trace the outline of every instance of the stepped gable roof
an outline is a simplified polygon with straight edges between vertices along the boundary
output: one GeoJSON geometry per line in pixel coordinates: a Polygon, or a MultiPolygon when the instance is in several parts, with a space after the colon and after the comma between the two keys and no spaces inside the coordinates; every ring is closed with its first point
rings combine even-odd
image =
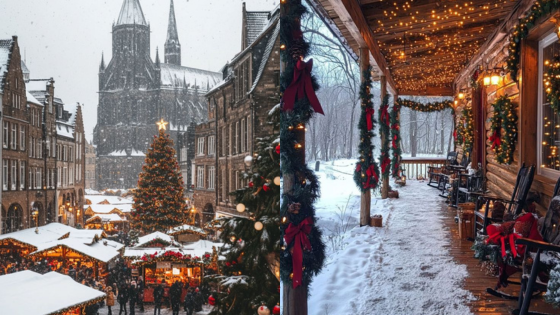
{"type": "Polygon", "coordinates": [[[124,0],[116,25],[141,25],[148,26],[146,21],[140,4],[138,0],[124,0]]]}
{"type": "Polygon", "coordinates": [[[8,39],[4,40],[0,40],[0,92],[4,91],[3,90],[4,83],[5,79],[5,76],[7,72],[12,50],[14,41],[13,39],[8,39]]]}

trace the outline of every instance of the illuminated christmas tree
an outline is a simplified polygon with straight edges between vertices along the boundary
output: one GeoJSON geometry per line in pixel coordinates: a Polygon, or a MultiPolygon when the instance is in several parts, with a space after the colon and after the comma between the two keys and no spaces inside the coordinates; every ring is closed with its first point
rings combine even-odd
{"type": "Polygon", "coordinates": [[[165,132],[167,123],[162,120],[158,122],[159,128],[159,136],[154,136],[154,140],[149,149],[146,155],[145,163],[139,176],[138,186],[134,193],[134,200],[131,223],[133,228],[145,233],[150,233],[155,231],[166,232],[171,228],[187,223],[188,214],[183,195],[183,181],[177,161],[172,139],[165,132]]]}
{"type": "Polygon", "coordinates": [[[224,292],[215,295],[216,304],[212,314],[252,315],[257,314],[257,308],[263,304],[271,311],[279,301],[279,254],[281,246],[279,224],[280,196],[279,137],[279,106],[276,106],[269,116],[269,122],[274,128],[270,136],[257,139],[256,156],[246,156],[245,160],[248,170],[242,174],[242,180],[247,181],[247,187],[238,190],[231,193],[235,198],[237,205],[237,211],[247,213],[249,218],[235,217],[225,219],[221,222],[222,230],[220,235],[221,241],[225,243],[222,253],[227,258],[222,268],[223,276],[216,277],[224,292]]]}

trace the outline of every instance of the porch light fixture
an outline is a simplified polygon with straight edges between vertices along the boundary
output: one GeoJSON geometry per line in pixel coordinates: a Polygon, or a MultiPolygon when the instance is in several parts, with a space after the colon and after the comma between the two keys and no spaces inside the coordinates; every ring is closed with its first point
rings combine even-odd
{"type": "Polygon", "coordinates": [[[498,85],[501,77],[500,78],[500,74],[497,72],[493,72],[491,76],[491,85],[498,85]]]}
{"type": "Polygon", "coordinates": [[[465,93],[462,91],[461,90],[458,94],[458,99],[463,100],[465,97],[465,93]]]}
{"type": "Polygon", "coordinates": [[[486,86],[490,86],[491,80],[491,79],[490,75],[486,74],[485,75],[483,79],[483,85],[486,86]]]}

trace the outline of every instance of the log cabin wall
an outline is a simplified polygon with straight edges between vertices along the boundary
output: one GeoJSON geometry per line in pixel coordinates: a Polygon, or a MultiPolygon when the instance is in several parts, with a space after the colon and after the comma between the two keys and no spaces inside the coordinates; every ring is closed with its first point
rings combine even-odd
{"type": "MultiPolygon", "coordinates": [[[[457,123],[461,115],[462,106],[471,106],[473,97],[478,92],[482,93],[482,115],[475,123],[483,123],[486,134],[480,135],[475,131],[475,143],[473,147],[476,148],[479,141],[483,141],[486,152],[483,167],[487,181],[487,188],[493,193],[503,198],[509,199],[514,188],[517,173],[521,164],[534,165],[538,168],[537,153],[540,148],[538,144],[538,95],[539,87],[538,62],[538,43],[545,35],[550,34],[553,25],[549,17],[540,21],[540,25],[534,28],[522,44],[520,71],[517,83],[510,78],[509,74],[503,77],[497,86],[482,86],[482,75],[478,80],[479,85],[478,90],[473,90],[470,83],[471,75],[464,77],[462,81],[457,82],[457,90],[463,89],[467,91],[467,98],[457,107],[457,123]],[[514,161],[509,165],[499,164],[488,140],[491,134],[491,118],[494,112],[492,105],[498,97],[506,95],[517,105],[518,123],[518,136],[514,156],[514,161]]],[[[531,191],[538,191],[541,195],[541,201],[537,210],[543,215],[547,208],[552,196],[555,183],[558,177],[542,175],[537,168],[531,191]]],[[[490,69],[506,66],[509,34],[484,51],[484,60],[490,69]]],[[[462,152],[462,148],[458,147],[456,152],[462,152]]]]}

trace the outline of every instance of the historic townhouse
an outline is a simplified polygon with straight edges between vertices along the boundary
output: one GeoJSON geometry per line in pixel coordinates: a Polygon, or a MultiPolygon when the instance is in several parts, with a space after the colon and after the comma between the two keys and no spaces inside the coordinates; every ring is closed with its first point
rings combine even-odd
{"type": "Polygon", "coordinates": [[[94,145],[91,142],[87,141],[85,143],[85,160],[86,158],[85,167],[85,189],[95,189],[95,180],[96,158],[96,150],[94,145]]]}
{"type": "Polygon", "coordinates": [[[247,181],[240,179],[240,175],[247,167],[244,162],[246,156],[253,155],[255,138],[271,133],[270,127],[267,123],[268,113],[278,102],[279,97],[278,90],[280,64],[279,57],[279,9],[269,12],[248,12],[243,4],[242,43],[242,50],[222,69],[223,81],[206,94],[208,102],[208,122],[197,126],[195,140],[195,161],[193,167],[194,202],[197,214],[206,222],[216,216],[237,215],[233,201],[229,193],[247,185],[247,181]]]}
{"type": "Polygon", "coordinates": [[[9,40],[0,40],[0,70],[3,120],[2,125],[2,209],[1,213],[2,225],[2,233],[8,232],[56,221],[75,226],[81,223],[81,214],[75,209],[81,209],[83,197],[85,164],[83,157],[83,127],[80,108],[76,105],[71,110],[65,110],[65,106],[60,98],[55,97],[54,81],[50,79],[42,80],[31,80],[29,71],[21,58],[16,36],[9,40]],[[64,166],[71,169],[66,175],[66,186],[61,185],[62,175],[59,170],[63,165],[63,157],[58,149],[62,144],[67,146],[67,152],[76,152],[71,164],[64,166]]]}

